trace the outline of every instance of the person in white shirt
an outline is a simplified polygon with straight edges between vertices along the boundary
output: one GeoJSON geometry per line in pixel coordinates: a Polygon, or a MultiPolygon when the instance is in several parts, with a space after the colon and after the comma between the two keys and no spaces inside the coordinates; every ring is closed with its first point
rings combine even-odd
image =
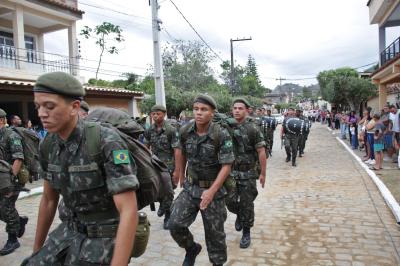
{"type": "MultiPolygon", "coordinates": [[[[399,153],[400,143],[400,112],[395,105],[391,105],[390,107],[390,111],[389,118],[391,120],[392,126],[392,130],[394,133],[394,141],[393,145],[397,151],[397,153],[399,153]]],[[[400,167],[400,156],[397,156],[397,159],[395,156],[394,162],[397,162],[399,165],[399,169],[400,167]]]]}

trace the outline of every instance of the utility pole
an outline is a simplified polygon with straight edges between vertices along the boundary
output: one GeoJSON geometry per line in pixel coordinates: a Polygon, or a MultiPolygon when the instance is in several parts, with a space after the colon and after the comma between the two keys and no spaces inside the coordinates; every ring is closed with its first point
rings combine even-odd
{"type": "Polygon", "coordinates": [[[275,79],[280,81],[280,88],[282,85],[282,81],[287,79],[281,77],[279,78],[275,79]]]}
{"type": "Polygon", "coordinates": [[[241,41],[245,41],[252,40],[252,38],[250,37],[248,38],[244,38],[238,39],[240,38],[234,39],[230,39],[230,43],[231,61],[231,71],[230,75],[231,81],[231,93],[233,96],[235,89],[236,86],[235,81],[234,64],[233,51],[233,42],[241,41]]]}
{"type": "Polygon", "coordinates": [[[165,94],[164,83],[162,61],[160,49],[159,32],[161,30],[160,26],[161,22],[158,17],[158,12],[159,6],[157,0],[150,0],[149,4],[150,3],[152,11],[152,22],[153,44],[154,66],[155,93],[156,104],[166,106],[165,94]]]}

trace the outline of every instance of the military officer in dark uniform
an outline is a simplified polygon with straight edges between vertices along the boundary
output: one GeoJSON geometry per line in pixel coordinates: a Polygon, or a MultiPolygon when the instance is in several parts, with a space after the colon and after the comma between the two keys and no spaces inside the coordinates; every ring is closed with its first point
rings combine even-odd
{"type": "Polygon", "coordinates": [[[2,109],[0,109],[0,148],[2,151],[0,159],[5,161],[11,167],[12,181],[12,186],[4,189],[0,191],[0,220],[6,223],[6,231],[8,234],[8,239],[5,245],[0,251],[0,256],[6,255],[11,253],[16,249],[20,247],[20,244],[17,238],[21,238],[25,231],[25,226],[29,219],[25,216],[20,217],[16,209],[15,204],[18,198],[20,190],[22,186],[18,182],[18,175],[22,166],[24,158],[22,139],[18,134],[11,129],[6,127],[6,112],[2,109]]]}
{"type": "Polygon", "coordinates": [[[61,72],[55,72],[42,75],[38,78],[34,87],[34,102],[43,126],[49,133],[40,145],[40,162],[43,170],[44,188],[39,209],[38,220],[33,250],[34,254],[23,262],[28,265],[127,265],[130,259],[136,228],[138,222],[136,197],[135,190],[139,187],[135,163],[129,155],[126,144],[115,131],[95,123],[86,122],[79,118],[80,102],[85,92],[80,82],[71,75],[61,72]],[[65,205],[73,214],[71,218],[64,221],[52,231],[45,242],[56,211],[60,195],[62,195],[65,205]],[[99,136],[95,143],[91,137],[99,136]]]}
{"type": "MultiPolygon", "coordinates": [[[[144,132],[144,144],[149,148],[151,148],[152,152],[167,165],[169,171],[172,176],[176,175],[177,177],[178,173],[174,173],[175,163],[175,155],[178,151],[179,142],[178,138],[179,134],[177,129],[165,121],[166,109],[164,106],[158,105],[154,105],[151,110],[151,116],[154,122],[152,126],[144,132]]],[[[173,198],[173,194],[171,194],[162,199],[159,209],[157,213],[159,217],[163,216],[165,213],[164,224],[164,229],[168,229],[168,222],[170,215],[170,209],[172,204],[173,198]]]]}
{"type": "Polygon", "coordinates": [[[257,177],[264,188],[266,171],[266,155],[264,138],[258,126],[248,120],[248,109],[250,105],[246,99],[242,98],[234,99],[232,110],[233,115],[236,120],[237,124],[234,129],[233,136],[235,159],[231,175],[236,180],[237,192],[237,197],[227,199],[228,210],[238,215],[235,223],[235,229],[239,231],[243,230],[243,234],[240,243],[240,248],[248,248],[251,242],[250,230],[254,223],[254,201],[258,194],[256,181],[257,177]],[[261,170],[257,172],[256,165],[258,160],[261,170]]]}
{"type": "Polygon", "coordinates": [[[221,265],[226,262],[227,258],[226,236],[224,230],[224,223],[227,216],[224,199],[226,192],[223,184],[231,169],[231,165],[234,160],[233,145],[232,140],[226,129],[212,121],[217,105],[213,98],[207,95],[200,95],[195,98],[193,106],[194,120],[181,128],[179,136],[181,153],[176,159],[176,168],[181,170],[179,176],[180,184],[184,183],[183,190],[176,199],[173,204],[169,225],[170,231],[173,238],[179,246],[186,249],[186,254],[183,264],[185,266],[194,265],[196,257],[201,251],[201,245],[195,242],[192,234],[188,228],[195,220],[199,210],[201,213],[204,227],[206,244],[210,262],[214,265],[221,265]],[[187,163],[187,177],[184,176],[184,171],[187,163]]]}
{"type": "Polygon", "coordinates": [[[289,108],[286,116],[282,124],[281,134],[281,138],[285,139],[284,140],[285,150],[287,155],[286,162],[288,162],[292,161],[292,166],[296,166],[297,149],[298,149],[299,134],[297,132],[291,131],[289,130],[288,125],[289,127],[288,120],[291,119],[295,118],[294,110],[293,108],[289,108]]]}

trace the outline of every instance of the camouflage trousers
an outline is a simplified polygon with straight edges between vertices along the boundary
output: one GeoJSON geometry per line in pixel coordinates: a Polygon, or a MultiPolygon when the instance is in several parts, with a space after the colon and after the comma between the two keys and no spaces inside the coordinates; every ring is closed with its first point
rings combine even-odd
{"type": "Polygon", "coordinates": [[[270,151],[272,151],[273,145],[274,131],[270,129],[268,129],[266,133],[266,137],[265,135],[266,141],[266,148],[270,151]]]}
{"type": "Polygon", "coordinates": [[[55,230],[50,233],[48,238],[43,247],[29,258],[26,265],[33,266],[48,266],[46,265],[59,266],[65,265],[72,266],[78,266],[110,265],[113,253],[114,245],[114,238],[89,238],[85,235],[77,232],[71,229],[69,224],[63,221],[55,230]]]}
{"type": "Polygon", "coordinates": [[[20,229],[20,217],[17,210],[16,209],[15,204],[18,198],[19,194],[19,192],[13,192],[13,194],[12,195],[7,197],[3,195],[0,196],[0,220],[6,223],[6,232],[10,234],[18,234],[18,233],[20,229]]]}
{"type": "Polygon", "coordinates": [[[299,152],[303,153],[304,151],[306,142],[308,138],[308,132],[307,134],[301,135],[299,136],[298,147],[299,152]]]}
{"type": "Polygon", "coordinates": [[[299,136],[297,135],[289,134],[285,134],[284,141],[285,148],[287,156],[287,157],[292,159],[292,161],[295,161],[296,159],[298,147],[299,140],[299,136]]]}
{"type": "MultiPolygon", "coordinates": [[[[173,203],[174,195],[172,194],[171,194],[164,196],[160,201],[160,207],[158,207],[164,211],[164,212],[171,211],[172,201],[173,203]]],[[[174,167],[171,167],[168,163],[167,165],[172,179],[172,175],[174,171],[174,167]]],[[[177,187],[173,185],[173,189],[175,189],[177,187]]],[[[172,184],[174,184],[173,182],[172,180],[172,184]]]]}
{"type": "Polygon", "coordinates": [[[255,214],[254,209],[254,201],[258,194],[257,188],[256,179],[249,179],[245,180],[236,180],[237,191],[235,197],[231,197],[226,201],[226,205],[229,211],[237,215],[240,223],[242,227],[246,227],[250,228],[253,227],[255,214]]]}
{"type": "Polygon", "coordinates": [[[210,262],[216,264],[224,264],[227,260],[227,256],[226,235],[224,231],[224,224],[227,218],[227,214],[225,206],[225,202],[223,198],[215,199],[210,203],[206,209],[202,211],[199,207],[201,199],[193,198],[188,191],[183,190],[173,203],[171,216],[169,222],[170,233],[173,238],[181,248],[188,248],[194,244],[193,236],[188,227],[194,222],[199,211],[201,212],[203,223],[208,254],[210,262]]]}

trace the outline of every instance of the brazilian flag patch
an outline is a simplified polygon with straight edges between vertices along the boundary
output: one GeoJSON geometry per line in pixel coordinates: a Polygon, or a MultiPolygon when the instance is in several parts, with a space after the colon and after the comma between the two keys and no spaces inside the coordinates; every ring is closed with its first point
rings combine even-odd
{"type": "Polygon", "coordinates": [[[113,152],[114,164],[128,164],[130,163],[129,154],[128,150],[116,150],[114,151],[113,152]]]}
{"type": "Polygon", "coordinates": [[[224,146],[228,148],[232,147],[233,145],[232,141],[228,140],[229,141],[225,141],[224,146]]]}

